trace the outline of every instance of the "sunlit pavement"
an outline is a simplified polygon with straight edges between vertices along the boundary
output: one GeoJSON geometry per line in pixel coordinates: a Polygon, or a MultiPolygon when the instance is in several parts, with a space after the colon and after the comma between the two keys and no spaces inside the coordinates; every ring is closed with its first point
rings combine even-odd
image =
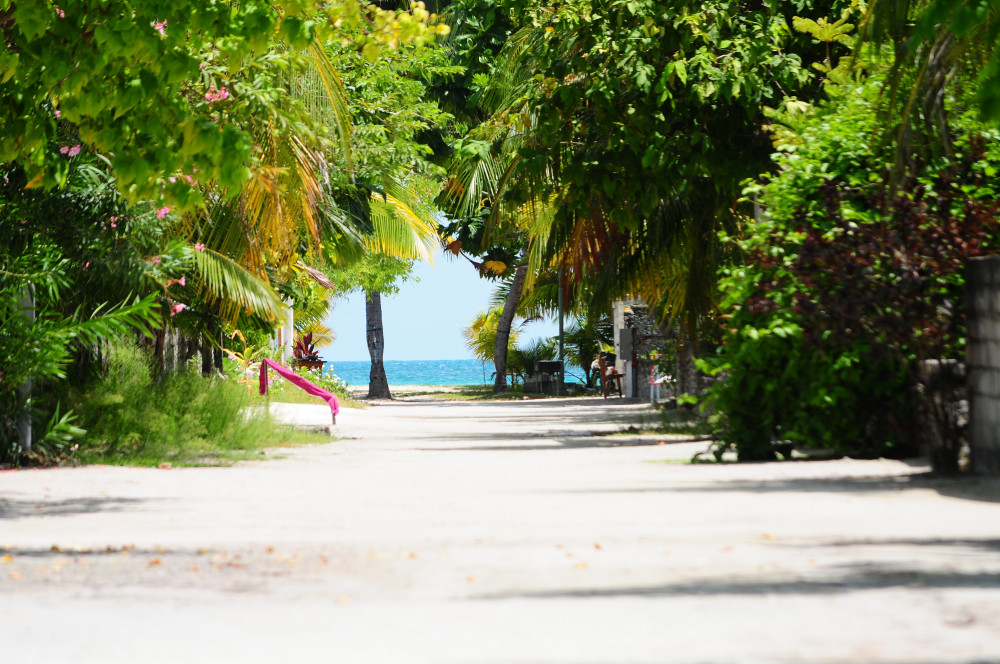
{"type": "MultiPolygon", "coordinates": [[[[4,662],[397,662],[420,663],[847,662],[942,663],[1000,661],[1000,487],[987,481],[932,479],[920,462],[850,460],[741,465],[683,464],[707,444],[648,435],[598,436],[657,417],[647,406],[597,398],[495,403],[394,403],[341,412],[336,443],[268,453],[273,458],[226,468],[145,469],[98,467],[0,473],[0,570],[0,659],[4,662]]],[[[287,407],[284,417],[309,425],[330,415],[325,406],[287,407]]]]}

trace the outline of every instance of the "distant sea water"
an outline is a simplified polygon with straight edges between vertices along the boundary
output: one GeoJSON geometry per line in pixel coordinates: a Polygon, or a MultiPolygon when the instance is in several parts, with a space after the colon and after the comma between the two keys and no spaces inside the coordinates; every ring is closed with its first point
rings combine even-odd
{"type": "MultiPolygon", "coordinates": [[[[483,363],[474,359],[461,359],[457,360],[433,360],[387,361],[384,364],[389,385],[477,385],[493,383],[494,366],[492,362],[483,363]]],[[[331,371],[352,386],[368,385],[371,366],[369,361],[335,361],[324,364],[324,373],[331,371]]],[[[582,370],[569,367],[566,381],[570,382],[582,376],[582,370]]]]}

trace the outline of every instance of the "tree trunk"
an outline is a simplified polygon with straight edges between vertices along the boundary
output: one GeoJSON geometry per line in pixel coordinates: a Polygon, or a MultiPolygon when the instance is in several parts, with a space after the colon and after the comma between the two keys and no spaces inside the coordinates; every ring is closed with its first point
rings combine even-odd
{"type": "Polygon", "coordinates": [[[676,376],[678,397],[682,395],[699,395],[701,391],[699,378],[695,363],[697,338],[688,325],[682,322],[679,327],[679,331],[677,339],[677,371],[676,376]]]}
{"type": "Polygon", "coordinates": [[[510,332],[518,304],[520,300],[527,272],[527,265],[519,265],[516,269],[513,282],[509,291],[498,323],[494,351],[494,362],[496,371],[493,393],[501,393],[507,391],[506,370],[510,332]]]}
{"type": "Polygon", "coordinates": [[[387,399],[392,399],[384,367],[384,338],[381,302],[381,294],[376,291],[366,291],[366,338],[371,361],[371,366],[368,398],[387,399]]]}
{"type": "Polygon", "coordinates": [[[203,376],[208,376],[212,373],[213,355],[213,350],[211,345],[206,336],[203,335],[200,340],[201,358],[201,371],[203,376]]]}

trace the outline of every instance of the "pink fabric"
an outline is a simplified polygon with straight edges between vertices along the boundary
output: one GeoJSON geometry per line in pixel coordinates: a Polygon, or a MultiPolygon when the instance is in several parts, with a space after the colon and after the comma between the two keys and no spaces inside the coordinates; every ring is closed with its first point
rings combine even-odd
{"type": "Polygon", "coordinates": [[[260,394],[265,395],[267,391],[267,367],[269,366],[279,374],[307,393],[324,399],[329,405],[335,417],[339,412],[339,404],[335,395],[319,387],[302,377],[296,374],[290,369],[266,358],[261,361],[260,382],[260,394]]]}

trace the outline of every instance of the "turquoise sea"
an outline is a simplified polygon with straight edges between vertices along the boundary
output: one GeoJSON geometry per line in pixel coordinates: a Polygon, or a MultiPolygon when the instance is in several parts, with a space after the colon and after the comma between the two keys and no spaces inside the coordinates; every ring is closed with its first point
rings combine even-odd
{"type": "MultiPolygon", "coordinates": [[[[472,385],[493,383],[494,366],[492,362],[483,363],[474,359],[461,359],[457,360],[432,360],[386,361],[385,367],[389,385],[472,385]]],[[[367,361],[334,361],[324,364],[324,372],[332,372],[352,386],[368,385],[371,364],[367,361]]],[[[570,382],[582,379],[582,371],[569,367],[566,379],[570,382]]]]}

